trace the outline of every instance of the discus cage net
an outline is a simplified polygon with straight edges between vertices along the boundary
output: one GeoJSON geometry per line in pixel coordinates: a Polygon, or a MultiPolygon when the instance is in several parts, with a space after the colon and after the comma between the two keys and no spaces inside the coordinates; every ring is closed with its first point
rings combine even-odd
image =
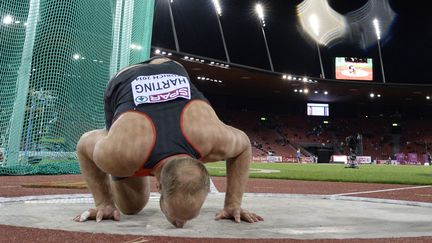
{"type": "Polygon", "coordinates": [[[121,68],[144,60],[149,57],[154,9],[154,0],[92,0],[70,1],[42,0],[1,0],[0,5],[0,175],[51,174],[69,174],[80,173],[79,166],[76,157],[76,144],[82,134],[90,130],[104,128],[103,95],[109,79],[121,68]]]}

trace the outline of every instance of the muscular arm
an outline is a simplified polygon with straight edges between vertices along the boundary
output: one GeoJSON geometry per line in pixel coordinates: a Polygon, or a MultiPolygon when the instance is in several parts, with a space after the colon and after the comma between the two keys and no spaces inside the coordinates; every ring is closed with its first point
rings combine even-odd
{"type": "Polygon", "coordinates": [[[94,198],[96,209],[92,209],[88,210],[87,218],[83,218],[84,214],[75,218],[76,221],[84,221],[88,219],[96,219],[98,222],[104,218],[112,218],[118,221],[120,214],[115,208],[111,193],[109,177],[107,174],[97,167],[92,158],[95,145],[100,139],[106,136],[106,131],[102,130],[96,130],[83,135],[77,145],[77,155],[79,160],[82,173],[91,192],[94,198]]]}
{"type": "Polygon", "coordinates": [[[227,180],[226,196],[225,197],[224,209],[216,215],[216,220],[220,219],[233,218],[238,224],[242,219],[250,223],[261,221],[264,219],[260,216],[255,214],[241,208],[242,200],[249,173],[249,164],[252,158],[251,147],[249,139],[245,133],[236,129],[230,127],[233,136],[230,142],[225,143],[226,154],[228,158],[226,162],[227,180]]]}
{"type": "Polygon", "coordinates": [[[112,201],[108,175],[105,172],[101,171],[89,157],[88,155],[78,150],[77,153],[80,164],[81,170],[87,184],[94,198],[96,207],[103,204],[112,203],[112,201]]]}
{"type": "Polygon", "coordinates": [[[227,176],[227,186],[224,207],[221,211],[217,213],[215,219],[230,219],[234,218],[237,223],[243,220],[251,223],[263,220],[260,216],[242,209],[241,205],[244,192],[248,177],[249,169],[249,164],[251,160],[251,146],[248,136],[242,131],[226,125],[219,119],[214,111],[209,104],[201,101],[195,101],[184,111],[183,120],[183,124],[189,124],[183,127],[184,132],[194,145],[198,145],[199,149],[204,156],[202,162],[212,162],[226,160],[227,176]]]}
{"type": "Polygon", "coordinates": [[[237,132],[236,139],[234,146],[237,148],[233,149],[241,152],[238,155],[232,158],[227,159],[226,163],[227,181],[227,187],[225,201],[225,207],[231,208],[234,207],[240,207],[242,202],[243,195],[247,181],[249,172],[249,164],[252,158],[251,152],[251,148],[250,143],[248,138],[245,134],[241,132],[237,132]]]}

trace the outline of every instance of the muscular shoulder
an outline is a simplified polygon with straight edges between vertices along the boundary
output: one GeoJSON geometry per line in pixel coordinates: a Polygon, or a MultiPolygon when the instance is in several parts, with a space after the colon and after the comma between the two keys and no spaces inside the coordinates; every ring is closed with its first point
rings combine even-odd
{"type": "Polygon", "coordinates": [[[183,118],[184,127],[184,131],[191,141],[193,143],[198,147],[204,156],[204,160],[209,161],[220,160],[232,157],[234,157],[246,149],[250,146],[249,138],[243,131],[227,125],[222,122],[217,116],[211,106],[204,102],[197,102],[189,107],[188,107],[183,118]]]}
{"type": "Polygon", "coordinates": [[[228,156],[234,156],[246,149],[250,145],[250,141],[247,135],[242,131],[238,129],[231,126],[225,125],[225,131],[220,134],[223,136],[220,136],[217,142],[215,150],[219,150],[228,156]]]}
{"type": "Polygon", "coordinates": [[[218,130],[218,132],[214,134],[213,138],[210,142],[211,144],[211,148],[204,160],[208,162],[215,161],[224,160],[236,157],[242,153],[246,150],[250,150],[250,142],[248,136],[242,131],[233,127],[223,124],[218,130]]]}
{"type": "Polygon", "coordinates": [[[114,145],[122,149],[127,149],[131,151],[129,153],[139,155],[139,157],[145,157],[149,152],[152,145],[155,140],[155,133],[154,126],[150,119],[143,113],[133,112],[125,112],[114,122],[111,128],[108,133],[108,137],[112,140],[114,145]]]}

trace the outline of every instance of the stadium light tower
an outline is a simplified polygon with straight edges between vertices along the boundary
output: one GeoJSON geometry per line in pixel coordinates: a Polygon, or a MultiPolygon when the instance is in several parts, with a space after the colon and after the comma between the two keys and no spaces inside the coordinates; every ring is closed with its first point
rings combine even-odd
{"type": "Polygon", "coordinates": [[[381,34],[379,24],[378,18],[377,20],[376,17],[373,21],[373,23],[375,30],[377,38],[377,42],[378,46],[379,55],[381,67],[383,82],[384,83],[386,83],[385,75],[384,70],[382,57],[380,44],[381,34]]]}
{"type": "MultiPolygon", "coordinates": [[[[313,14],[309,17],[309,21],[311,26],[314,33],[318,38],[319,35],[319,22],[318,17],[314,14],[313,14]]],[[[321,78],[324,78],[325,80],[325,75],[323,67],[322,59],[321,56],[319,43],[316,41],[315,40],[317,50],[318,52],[319,59],[321,71],[321,78]]]]}
{"type": "Polygon", "coordinates": [[[213,0],[213,2],[215,9],[217,17],[217,19],[221,35],[223,43],[225,53],[227,62],[230,63],[230,59],[227,48],[223,31],[220,19],[220,16],[222,16],[222,9],[219,0],[213,0]]]}
{"type": "Polygon", "coordinates": [[[176,51],[178,52],[180,51],[179,46],[178,40],[176,32],[175,24],[172,11],[171,5],[173,2],[173,0],[167,0],[168,2],[169,11],[170,15],[171,22],[173,33],[175,43],[176,51]]]}
{"type": "Polygon", "coordinates": [[[264,10],[262,5],[258,3],[255,7],[256,12],[260,21],[262,33],[264,38],[266,48],[269,61],[270,67],[272,72],[274,72],[274,69],[268,45],[264,28],[266,26],[264,16],[264,10]]]}

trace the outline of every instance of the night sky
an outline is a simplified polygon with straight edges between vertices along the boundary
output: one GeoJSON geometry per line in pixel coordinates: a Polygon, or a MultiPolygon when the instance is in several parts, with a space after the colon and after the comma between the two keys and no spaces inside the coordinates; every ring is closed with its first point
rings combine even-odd
{"type": "MultiPolygon", "coordinates": [[[[432,78],[429,74],[432,70],[432,9],[428,1],[389,0],[390,6],[397,15],[387,34],[381,40],[382,55],[387,83],[423,83],[432,84],[432,78]]],[[[302,1],[274,0],[261,0],[266,10],[266,35],[275,71],[277,72],[314,77],[320,77],[320,68],[317,50],[315,44],[305,33],[300,26],[296,8],[302,1]]],[[[254,10],[257,0],[220,0],[223,11],[221,20],[231,62],[266,69],[270,69],[260,24],[254,10]]],[[[222,60],[226,60],[215,11],[211,0],[174,0],[172,7],[181,52],[222,60]]],[[[334,79],[334,57],[339,56],[368,57],[373,58],[374,68],[374,79],[378,82],[382,81],[377,44],[364,48],[354,41],[343,39],[339,42],[320,48],[326,77],[334,79]]],[[[153,36],[153,46],[175,50],[175,46],[171,26],[167,0],[156,0],[153,36]]],[[[363,6],[368,0],[327,0],[331,7],[340,14],[345,15],[363,6]]]]}

